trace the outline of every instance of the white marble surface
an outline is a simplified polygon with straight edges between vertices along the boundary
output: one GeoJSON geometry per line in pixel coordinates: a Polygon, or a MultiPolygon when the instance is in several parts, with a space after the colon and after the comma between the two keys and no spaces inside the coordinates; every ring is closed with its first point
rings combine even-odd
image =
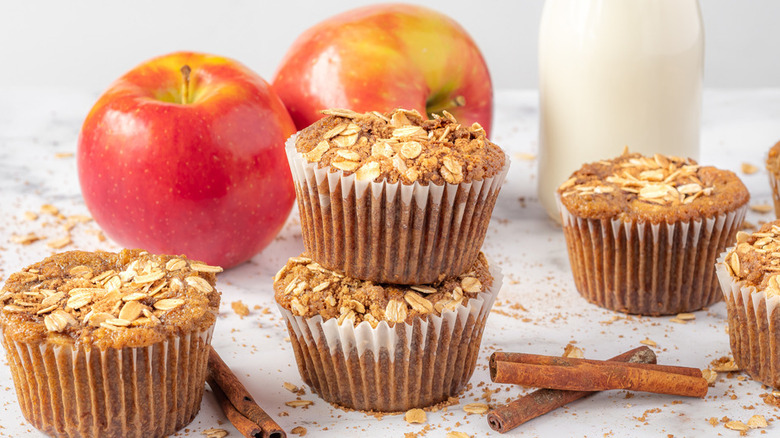
{"type": "MultiPolygon", "coordinates": [[[[396,437],[423,432],[418,436],[443,437],[450,430],[463,431],[473,437],[496,436],[482,415],[466,415],[461,405],[484,400],[485,390],[495,390],[490,405],[506,402],[528,390],[490,383],[485,360],[494,349],[560,355],[567,343],[574,342],[591,358],[607,358],[634,347],[646,338],[657,342],[658,362],[704,368],[714,359],[730,354],[725,325],[726,308],[722,303],[696,313],[696,320],[686,324],[674,324],[669,317],[630,317],[593,306],[581,299],[573,285],[562,233],[546,217],[535,198],[536,162],[529,158],[537,153],[537,95],[529,91],[504,91],[497,94],[494,140],[513,155],[513,164],[495,210],[484,249],[504,270],[505,282],[486,328],[478,365],[469,389],[460,398],[460,404],[429,414],[426,425],[409,425],[399,416],[376,417],[335,409],[307,390],[304,399],[315,401],[307,410],[283,405],[296,397],[282,387],[282,381],[302,385],[286,333],[272,299],[271,277],[288,257],[301,252],[302,243],[295,211],[274,243],[250,262],[219,275],[223,301],[213,344],[261,404],[288,431],[298,425],[306,428],[310,437],[396,437]],[[250,316],[239,318],[231,309],[230,303],[240,300],[251,308],[250,316]]],[[[66,236],[61,220],[43,213],[35,220],[25,219],[25,211],[39,212],[42,204],[54,204],[63,215],[88,214],[79,192],[74,153],[79,126],[97,95],[60,90],[32,89],[0,89],[0,226],[0,274],[1,278],[52,253],[46,241],[66,236]],[[12,242],[12,236],[33,232],[43,239],[25,246],[12,242]]],[[[707,420],[713,417],[747,421],[752,414],[763,414],[770,422],[766,437],[780,432],[780,410],[763,403],[760,395],[768,391],[742,374],[730,377],[722,375],[704,400],[619,391],[604,392],[532,421],[512,431],[508,436],[621,436],[654,437],[737,436],[737,432],[725,429],[722,423],[712,426],[707,420]]],[[[770,204],[769,186],[761,163],[768,148],[780,139],[780,89],[709,91],[705,92],[701,162],[737,171],[751,190],[751,204],[770,204]],[[739,171],[743,161],[760,167],[758,174],[746,175],[739,171]]],[[[21,417],[7,365],[0,366],[0,436],[35,437],[40,435],[21,417]]],[[[201,436],[201,430],[222,426],[238,437],[207,391],[200,414],[179,436],[201,436]]],[[[112,242],[98,240],[95,222],[77,225],[71,232],[73,243],[64,249],[118,249],[112,242]]],[[[751,210],[747,219],[754,224],[774,218],[751,210]]]]}

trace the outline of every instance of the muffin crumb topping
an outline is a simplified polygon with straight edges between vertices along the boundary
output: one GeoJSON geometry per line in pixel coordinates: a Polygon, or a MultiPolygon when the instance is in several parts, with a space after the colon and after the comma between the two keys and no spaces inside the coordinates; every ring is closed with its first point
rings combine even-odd
{"type": "Polygon", "coordinates": [[[736,238],[737,245],[725,256],[725,265],[732,276],[755,286],[760,290],[764,290],[767,298],[780,295],[780,221],[765,224],[755,233],[738,232],[736,238]]]}
{"type": "MultiPolygon", "coordinates": [[[[607,173],[605,178],[583,178],[579,173],[562,184],[559,189],[563,197],[577,194],[583,196],[588,195],[592,196],[612,193],[617,190],[636,197],[640,201],[662,205],[689,204],[699,197],[712,195],[714,187],[702,181],[698,176],[699,166],[694,160],[656,154],[652,157],[644,157],[637,153],[630,154],[626,152],[613,163],[606,161],[597,162],[594,166],[606,166],[611,168],[611,173],[607,173]]],[[[592,171],[592,175],[604,176],[601,171],[592,171]]]]}
{"type": "Polygon", "coordinates": [[[339,325],[348,319],[355,325],[366,320],[375,328],[383,319],[389,323],[405,322],[416,316],[439,315],[447,311],[454,311],[482,292],[486,292],[493,282],[484,254],[480,254],[472,269],[456,278],[447,279],[438,285],[416,285],[408,286],[377,283],[346,277],[337,272],[328,270],[305,256],[293,257],[276,275],[273,282],[277,301],[297,316],[311,317],[320,314],[324,319],[337,318],[339,325]]]}
{"type": "Polygon", "coordinates": [[[320,163],[320,167],[328,165],[347,174],[354,173],[357,179],[363,181],[387,180],[392,183],[399,181],[408,184],[415,182],[441,184],[455,184],[488,178],[498,173],[505,163],[505,157],[502,150],[487,139],[485,131],[478,123],[464,127],[450,114],[445,111],[443,116],[434,115],[432,120],[424,119],[417,111],[400,109],[384,114],[377,112],[362,113],[341,109],[329,109],[321,112],[327,116],[300,132],[296,142],[296,148],[309,163],[320,163]]]}
{"type": "Polygon", "coordinates": [[[152,328],[171,318],[176,319],[176,312],[183,307],[195,307],[181,310],[180,314],[199,314],[194,308],[210,307],[214,300],[214,273],[222,272],[222,268],[171,256],[155,256],[140,250],[126,250],[121,253],[90,253],[75,251],[59,254],[11,275],[2,290],[1,296],[3,320],[14,314],[28,322],[42,321],[46,331],[78,337],[98,329],[115,330],[130,327],[152,328]]]}

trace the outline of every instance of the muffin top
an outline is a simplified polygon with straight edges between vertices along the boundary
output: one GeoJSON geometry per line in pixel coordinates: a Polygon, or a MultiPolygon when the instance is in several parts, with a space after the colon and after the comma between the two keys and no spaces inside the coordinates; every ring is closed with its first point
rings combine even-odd
{"type": "Polygon", "coordinates": [[[355,173],[357,180],[413,183],[442,185],[476,181],[495,176],[505,165],[506,158],[503,150],[487,139],[483,128],[477,122],[470,126],[463,126],[450,114],[445,111],[443,118],[434,114],[433,119],[424,119],[418,112],[400,109],[385,114],[374,112],[362,114],[340,108],[322,111],[326,116],[298,133],[295,147],[309,163],[317,163],[320,168],[330,166],[331,173],[340,170],[346,175],[355,173]]]}
{"type": "Polygon", "coordinates": [[[564,207],[575,216],[591,219],[607,219],[612,218],[624,220],[657,223],[695,220],[733,211],[749,202],[749,192],[742,182],[733,172],[708,166],[699,166],[694,160],[658,155],[647,157],[626,151],[622,155],[614,159],[585,164],[557,189],[564,207]]]}
{"type": "Polygon", "coordinates": [[[337,317],[339,325],[349,319],[356,325],[366,320],[375,328],[383,319],[392,326],[397,322],[410,322],[417,317],[425,318],[429,315],[439,315],[443,312],[456,310],[460,306],[465,306],[471,298],[489,290],[493,283],[485,255],[481,253],[470,270],[456,278],[447,279],[437,286],[425,285],[408,286],[377,283],[350,278],[324,268],[304,254],[290,259],[274,278],[275,297],[277,302],[297,316],[310,317],[320,315],[325,320],[337,317]]]}
{"type": "Polygon", "coordinates": [[[737,281],[744,281],[747,286],[752,286],[759,290],[764,290],[768,298],[773,296],[780,295],[780,220],[764,224],[758,231],[751,234],[744,232],[737,232],[737,245],[729,251],[724,261],[732,277],[737,281]]]}
{"type": "Polygon", "coordinates": [[[770,148],[768,155],[766,164],[767,170],[775,175],[780,176],[780,141],[770,148]]]}
{"type": "Polygon", "coordinates": [[[5,335],[19,342],[81,343],[102,348],[114,348],[146,346],[169,338],[208,328],[215,322],[221,296],[214,288],[217,273],[222,268],[188,260],[185,256],[153,255],[141,250],[124,250],[119,253],[73,251],[56,254],[11,275],[4,285],[1,296],[3,307],[0,313],[0,325],[5,335]]]}

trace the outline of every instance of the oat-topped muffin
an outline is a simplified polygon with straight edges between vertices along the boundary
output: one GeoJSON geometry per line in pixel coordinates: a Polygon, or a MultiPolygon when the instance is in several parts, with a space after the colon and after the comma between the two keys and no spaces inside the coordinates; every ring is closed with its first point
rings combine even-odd
{"type": "Polygon", "coordinates": [[[480,125],[462,126],[449,114],[429,120],[422,118],[417,112],[399,109],[387,114],[375,112],[361,114],[346,110],[325,110],[326,116],[288,140],[287,151],[295,184],[306,250],[314,260],[326,267],[353,277],[382,283],[413,284],[433,283],[460,274],[474,263],[483,241],[493,208],[509,164],[507,155],[488,139],[480,125]]]}
{"type": "Polygon", "coordinates": [[[433,405],[459,393],[468,381],[473,372],[486,319],[501,284],[501,275],[495,267],[490,267],[482,253],[469,270],[436,286],[426,285],[407,286],[376,283],[352,278],[328,270],[304,255],[290,259],[274,280],[275,296],[287,323],[301,376],[306,383],[326,401],[354,409],[389,412],[433,405]]]}
{"type": "Polygon", "coordinates": [[[324,319],[337,318],[339,325],[348,319],[356,325],[365,320],[374,328],[381,320],[389,323],[410,322],[416,318],[431,315],[440,316],[443,310],[454,310],[491,287],[493,281],[484,255],[480,254],[472,269],[456,277],[448,278],[435,287],[428,285],[415,285],[409,286],[377,283],[347,277],[324,268],[305,255],[291,258],[277,275],[274,284],[276,301],[283,307],[291,311],[293,315],[307,317],[319,315],[324,319]]]}
{"type": "Polygon", "coordinates": [[[192,261],[180,256],[156,256],[140,250],[125,250],[119,253],[73,251],[54,255],[9,276],[1,294],[0,329],[23,415],[38,429],[55,436],[166,436],[190,422],[199,410],[208,355],[208,348],[221,297],[214,287],[216,274],[221,268],[192,261]]]}
{"type": "Polygon", "coordinates": [[[768,172],[768,175],[772,192],[776,217],[780,218],[780,141],[773,146],[769,150],[766,162],[766,168],[768,172]]]}
{"type": "Polygon", "coordinates": [[[656,223],[663,221],[670,222],[680,220],[685,221],[732,211],[746,204],[749,199],[749,193],[741,181],[733,172],[708,166],[700,166],[693,160],[659,155],[644,157],[637,153],[625,153],[617,158],[584,165],[557,189],[562,203],[569,212],[578,216],[597,219],[606,218],[616,218],[656,223]]]}
{"type": "Polygon", "coordinates": [[[647,157],[626,152],[617,158],[584,165],[558,188],[559,203],[570,261],[577,289],[589,301],[610,309],[648,315],[672,314],[697,310],[722,299],[715,280],[714,264],[717,256],[733,239],[743,220],[749,198],[748,190],[733,172],[700,165],[691,160],[658,155],[647,157]]]}
{"type": "Polygon", "coordinates": [[[756,380],[776,388],[780,388],[780,312],[778,308],[780,302],[780,220],[763,225],[757,232],[750,234],[742,232],[737,233],[736,246],[722,253],[718,265],[718,276],[727,305],[729,334],[732,353],[738,366],[756,380]]]}
{"type": "Polygon", "coordinates": [[[503,150],[486,138],[484,129],[476,122],[471,126],[463,126],[450,114],[445,111],[443,116],[429,120],[423,119],[417,111],[399,109],[387,114],[376,112],[362,114],[347,110],[323,110],[327,116],[300,132],[295,142],[296,150],[304,155],[307,161],[340,170],[348,175],[354,172],[359,180],[373,181],[385,179],[389,182],[436,184],[469,182],[495,176],[504,166],[506,159],[503,150]]]}

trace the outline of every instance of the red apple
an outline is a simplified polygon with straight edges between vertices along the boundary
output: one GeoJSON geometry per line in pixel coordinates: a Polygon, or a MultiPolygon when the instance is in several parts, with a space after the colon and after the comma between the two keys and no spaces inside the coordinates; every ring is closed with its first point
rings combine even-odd
{"type": "Polygon", "coordinates": [[[115,81],[99,99],[85,119],[78,141],[78,174],[84,200],[95,220],[109,237],[125,247],[140,247],[155,253],[185,254],[190,258],[225,267],[230,267],[247,260],[264,248],[275,236],[287,218],[294,200],[294,190],[283,148],[285,139],[295,132],[294,124],[279,98],[262,78],[234,60],[206,54],[180,52],[152,59],[138,66],[115,81]]]}
{"type": "Polygon", "coordinates": [[[361,112],[376,110],[387,111],[399,107],[418,110],[422,114],[439,113],[445,109],[466,124],[477,122],[489,131],[492,119],[492,85],[487,66],[479,49],[464,29],[449,17],[427,8],[405,4],[384,4],[365,7],[342,13],[316,25],[299,36],[287,53],[273,80],[273,85],[300,130],[322,117],[319,110],[327,108],[346,108],[361,112]]]}

